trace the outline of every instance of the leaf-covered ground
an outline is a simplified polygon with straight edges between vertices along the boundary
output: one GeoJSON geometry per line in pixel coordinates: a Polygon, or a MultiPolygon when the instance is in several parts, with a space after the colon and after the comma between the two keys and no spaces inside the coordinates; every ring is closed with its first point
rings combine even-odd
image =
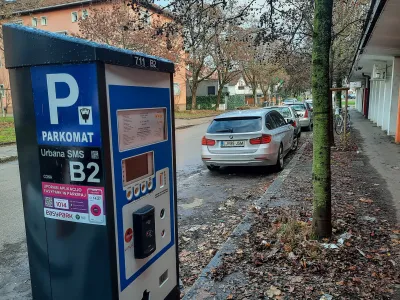
{"type": "MultiPolygon", "coordinates": [[[[318,241],[311,240],[312,202],[312,184],[311,180],[312,160],[312,145],[307,146],[301,160],[287,178],[278,199],[272,199],[268,206],[258,211],[257,220],[246,237],[241,242],[235,254],[226,256],[222,265],[213,271],[212,277],[229,292],[228,299],[398,299],[400,279],[400,232],[395,220],[395,214],[390,193],[386,190],[385,183],[371,166],[359,147],[361,141],[357,132],[353,132],[350,151],[335,150],[332,154],[332,184],[333,236],[330,240],[318,241]]],[[[223,299],[216,295],[216,299],[223,299]]]]}

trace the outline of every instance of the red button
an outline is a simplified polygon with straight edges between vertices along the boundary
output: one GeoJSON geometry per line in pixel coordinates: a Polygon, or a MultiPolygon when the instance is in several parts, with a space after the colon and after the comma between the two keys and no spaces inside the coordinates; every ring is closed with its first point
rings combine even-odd
{"type": "Polygon", "coordinates": [[[95,204],[91,206],[91,212],[94,216],[98,217],[96,216],[100,216],[101,212],[101,208],[97,205],[95,204]]]}
{"type": "Polygon", "coordinates": [[[125,233],[125,242],[127,243],[131,242],[131,241],[133,237],[133,230],[130,228],[128,228],[125,233]]]}

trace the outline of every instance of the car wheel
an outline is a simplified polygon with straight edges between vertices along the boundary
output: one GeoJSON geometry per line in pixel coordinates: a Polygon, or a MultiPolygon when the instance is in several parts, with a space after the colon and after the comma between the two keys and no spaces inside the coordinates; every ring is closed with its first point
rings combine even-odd
{"type": "Polygon", "coordinates": [[[212,171],[216,171],[220,169],[220,167],[219,166],[209,165],[207,166],[208,170],[212,171]]]}
{"type": "Polygon", "coordinates": [[[278,152],[278,154],[277,161],[275,166],[275,170],[278,171],[279,171],[283,170],[284,166],[284,159],[283,148],[281,144],[278,152]]]}
{"type": "Polygon", "coordinates": [[[298,147],[299,141],[299,136],[296,136],[296,134],[293,138],[293,142],[292,144],[291,151],[296,151],[298,147]]]}
{"type": "Polygon", "coordinates": [[[300,130],[299,130],[297,135],[298,139],[301,137],[301,127],[300,130]]]}
{"type": "Polygon", "coordinates": [[[313,127],[312,128],[312,123],[311,120],[307,128],[307,131],[312,131],[313,127]]]}

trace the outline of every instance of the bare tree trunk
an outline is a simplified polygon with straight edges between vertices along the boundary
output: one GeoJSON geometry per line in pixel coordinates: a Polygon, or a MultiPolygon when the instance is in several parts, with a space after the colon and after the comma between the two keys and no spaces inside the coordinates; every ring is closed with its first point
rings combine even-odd
{"type": "Polygon", "coordinates": [[[331,170],[330,161],[331,157],[329,141],[329,106],[331,101],[329,73],[330,75],[330,63],[329,59],[331,40],[333,0],[315,0],[314,21],[313,46],[312,61],[312,82],[314,113],[313,155],[313,235],[318,238],[330,237],[332,233],[331,214],[331,170]]]}
{"type": "Polygon", "coordinates": [[[196,109],[196,104],[197,106],[196,99],[197,91],[198,87],[198,83],[197,82],[193,82],[192,91],[192,102],[191,111],[197,110],[196,109]]]}
{"type": "MultiPolygon", "coordinates": [[[[342,108],[342,92],[340,91],[336,91],[335,100],[336,107],[342,108]]],[[[336,79],[336,87],[342,87],[342,80],[341,76],[338,76],[336,79]]]]}
{"type": "Polygon", "coordinates": [[[220,84],[217,95],[217,100],[216,109],[214,110],[219,110],[219,106],[221,102],[222,94],[223,90],[223,86],[221,85],[220,84]]]}

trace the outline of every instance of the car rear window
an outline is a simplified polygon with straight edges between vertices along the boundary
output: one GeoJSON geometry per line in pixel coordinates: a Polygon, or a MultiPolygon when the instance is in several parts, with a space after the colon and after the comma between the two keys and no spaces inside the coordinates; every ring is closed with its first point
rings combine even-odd
{"type": "Polygon", "coordinates": [[[243,133],[259,131],[262,129],[262,117],[238,117],[236,118],[221,118],[213,120],[207,131],[209,133],[243,133]]]}
{"type": "Polygon", "coordinates": [[[291,118],[292,116],[289,108],[285,107],[280,107],[279,108],[275,108],[273,109],[277,111],[285,118],[291,118]]]}
{"type": "Polygon", "coordinates": [[[295,105],[291,105],[292,108],[297,111],[305,111],[306,109],[304,104],[297,104],[295,105]]]}

